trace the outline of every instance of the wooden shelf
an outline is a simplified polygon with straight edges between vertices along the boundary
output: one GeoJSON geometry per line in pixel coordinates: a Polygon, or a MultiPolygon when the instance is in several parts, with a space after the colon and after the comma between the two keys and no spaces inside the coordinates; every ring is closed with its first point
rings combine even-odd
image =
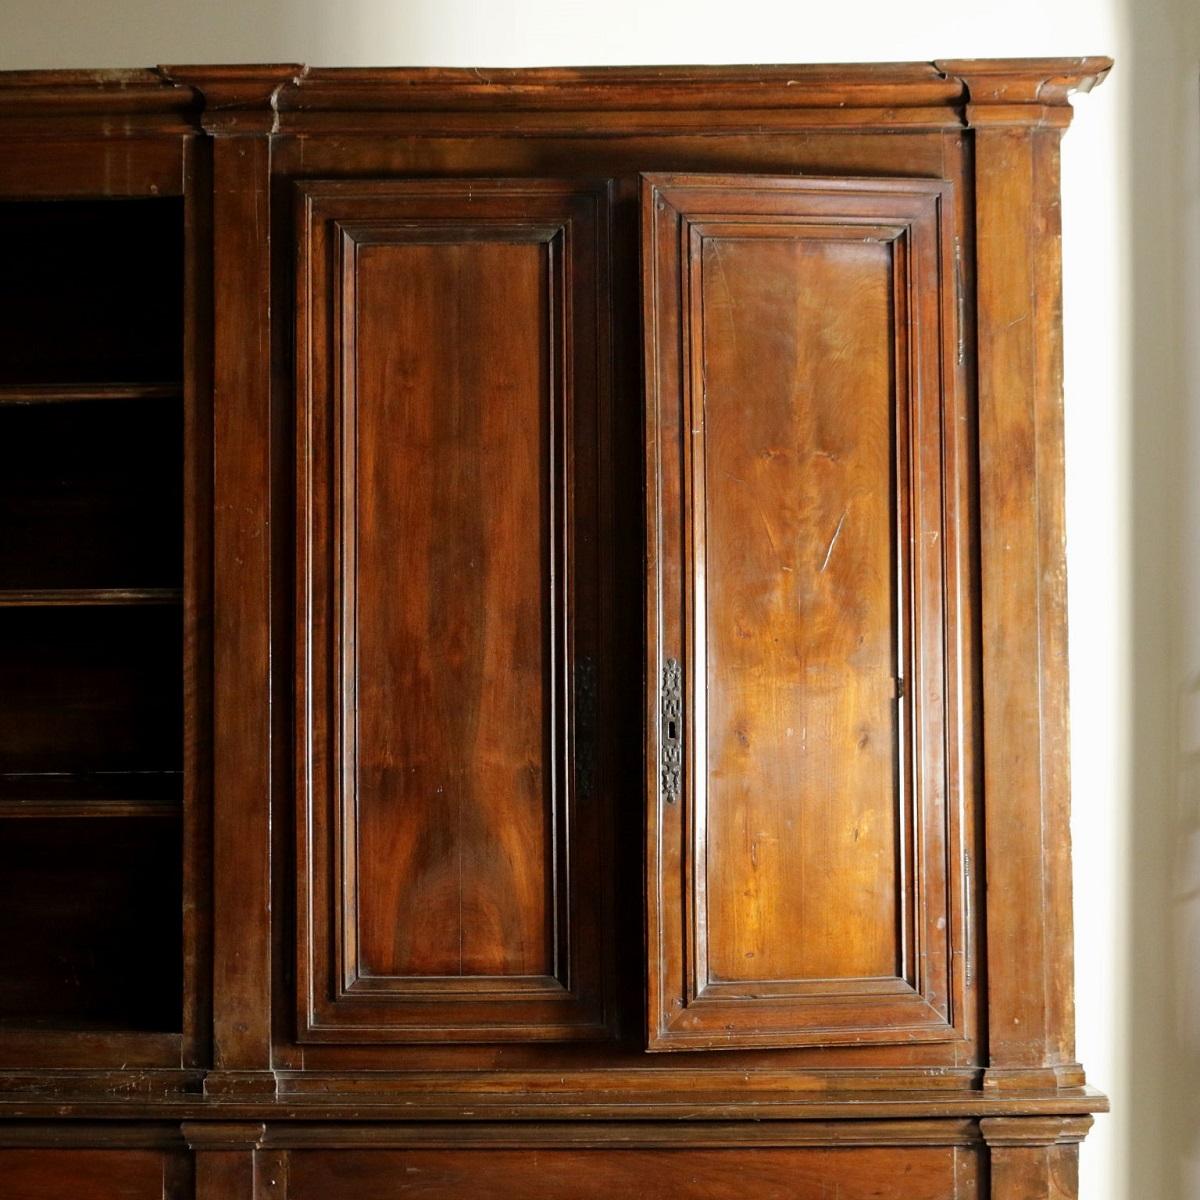
{"type": "Polygon", "coordinates": [[[0,819],[175,817],[181,812],[182,775],[178,772],[113,772],[92,774],[24,773],[0,774],[0,819]]]}
{"type": "Polygon", "coordinates": [[[92,383],[50,383],[44,384],[22,383],[0,384],[0,406],[70,403],[99,401],[161,399],[179,398],[182,394],[182,384],[177,382],[96,382],[92,383]]]}
{"type": "Polygon", "coordinates": [[[37,589],[0,588],[0,608],[23,607],[85,607],[108,606],[166,606],[180,604],[182,600],[182,588],[59,588],[37,589]]]}

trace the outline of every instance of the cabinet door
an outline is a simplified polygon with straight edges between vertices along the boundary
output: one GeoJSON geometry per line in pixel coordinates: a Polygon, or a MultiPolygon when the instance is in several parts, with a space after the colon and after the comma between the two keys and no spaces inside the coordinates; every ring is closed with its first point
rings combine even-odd
{"type": "Polygon", "coordinates": [[[654,176],[643,178],[644,327],[647,340],[648,1036],[650,1049],[902,1043],[963,1037],[964,942],[961,808],[953,747],[957,554],[954,252],[946,224],[949,186],[938,181],[654,176]]]}
{"type": "Polygon", "coordinates": [[[603,790],[596,781],[595,670],[600,659],[598,433],[608,401],[607,190],[553,181],[316,181],[300,185],[298,283],[298,1034],[302,1041],[485,1041],[594,1038],[606,1032],[603,790]]]}

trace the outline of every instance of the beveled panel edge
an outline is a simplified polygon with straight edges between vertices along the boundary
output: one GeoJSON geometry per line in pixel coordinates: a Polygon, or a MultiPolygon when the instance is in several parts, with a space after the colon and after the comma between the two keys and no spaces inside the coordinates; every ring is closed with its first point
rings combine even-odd
{"type": "Polygon", "coordinates": [[[458,976],[442,975],[359,975],[339,991],[338,1000],[350,1002],[374,999],[383,996],[416,1000],[433,996],[444,998],[453,996],[462,999],[502,998],[509,999],[558,997],[569,991],[563,981],[552,975],[514,975],[478,974],[458,976]]]}

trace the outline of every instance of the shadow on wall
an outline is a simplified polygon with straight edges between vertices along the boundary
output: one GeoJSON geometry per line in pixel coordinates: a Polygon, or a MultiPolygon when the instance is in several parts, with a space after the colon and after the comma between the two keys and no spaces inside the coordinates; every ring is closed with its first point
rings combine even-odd
{"type": "Polygon", "coordinates": [[[1131,677],[1133,682],[1130,835],[1133,870],[1128,1035],[1130,1094],[1114,1100],[1130,1110],[1129,1176],[1124,1195],[1151,1200],[1195,1200],[1200,1194],[1200,1105],[1195,1094],[1200,1072],[1200,532],[1200,469],[1200,113],[1200,5],[1191,0],[1125,0],[1129,80],[1132,96],[1129,203],[1132,218],[1133,360],[1130,477],[1132,501],[1131,677]]]}

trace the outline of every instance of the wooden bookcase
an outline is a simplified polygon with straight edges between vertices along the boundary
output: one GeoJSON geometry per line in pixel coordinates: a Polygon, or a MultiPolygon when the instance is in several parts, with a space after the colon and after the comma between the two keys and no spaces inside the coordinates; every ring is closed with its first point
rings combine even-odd
{"type": "Polygon", "coordinates": [[[172,1200],[612,1196],[909,1200],[1076,1200],[1077,1146],[1105,1101],[1074,1054],[1064,596],[1058,151],[1073,93],[1104,78],[1107,59],[513,72],[320,70],[290,65],[0,74],[0,1191],[172,1200]]]}

